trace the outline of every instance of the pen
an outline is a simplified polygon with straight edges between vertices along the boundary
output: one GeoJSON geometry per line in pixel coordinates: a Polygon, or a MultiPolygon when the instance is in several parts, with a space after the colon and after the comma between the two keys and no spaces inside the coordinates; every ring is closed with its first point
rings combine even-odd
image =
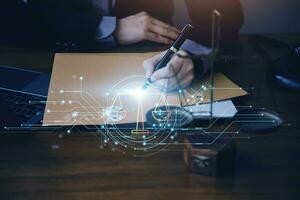
{"type": "MultiPolygon", "coordinates": [[[[178,51],[186,39],[187,33],[194,27],[190,24],[187,24],[182,30],[181,32],[170,48],[168,49],[166,53],[160,61],[156,66],[154,70],[154,72],[166,66],[171,59],[174,54],[178,51]]],[[[148,78],[145,82],[143,89],[147,89],[150,84],[152,83],[151,78],[148,78]]]]}

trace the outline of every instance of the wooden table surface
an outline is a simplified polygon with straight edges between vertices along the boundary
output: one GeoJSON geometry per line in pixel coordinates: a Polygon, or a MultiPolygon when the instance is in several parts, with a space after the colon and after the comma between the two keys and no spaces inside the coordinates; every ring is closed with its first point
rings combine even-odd
{"type": "MultiPolygon", "coordinates": [[[[271,134],[259,135],[250,135],[249,139],[240,138],[235,139],[237,146],[236,168],[234,176],[217,178],[207,177],[190,173],[184,166],[183,159],[182,147],[172,148],[150,157],[142,158],[135,158],[129,154],[122,154],[109,148],[101,149],[99,142],[93,134],[80,132],[75,133],[60,139],[57,134],[25,133],[21,134],[1,133],[0,138],[0,199],[40,199],[46,200],[51,199],[141,199],[176,199],[180,200],[205,199],[299,199],[300,177],[300,121],[299,106],[300,94],[286,91],[268,83],[265,77],[268,66],[261,58],[253,59],[245,58],[234,62],[229,66],[223,67],[222,71],[240,85],[246,88],[254,87],[249,96],[235,101],[239,105],[250,105],[271,109],[279,113],[284,118],[284,126],[271,134]]],[[[0,64],[7,64],[50,72],[54,54],[46,51],[0,48],[0,64]]],[[[243,55],[254,55],[246,39],[243,39],[243,55]]],[[[243,132],[241,136],[249,136],[243,132]]]]}

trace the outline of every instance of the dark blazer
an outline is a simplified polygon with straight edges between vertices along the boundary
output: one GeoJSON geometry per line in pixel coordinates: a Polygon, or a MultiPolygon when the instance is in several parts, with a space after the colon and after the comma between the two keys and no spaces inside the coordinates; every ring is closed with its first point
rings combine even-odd
{"type": "Polygon", "coordinates": [[[22,0],[3,0],[5,1],[0,3],[0,43],[6,45],[11,45],[37,47],[45,47],[53,49],[66,49],[75,50],[78,48],[84,48],[95,44],[95,33],[102,17],[101,13],[92,6],[89,1],[81,0],[63,1],[65,0],[27,0],[27,2],[22,0]]]}
{"type": "MultiPolygon", "coordinates": [[[[244,20],[243,12],[241,4],[239,0],[185,0],[191,21],[196,28],[193,34],[191,39],[205,45],[210,45],[211,35],[211,29],[212,13],[215,8],[220,12],[221,12],[223,16],[222,25],[222,37],[224,42],[230,42],[234,41],[237,37],[240,29],[243,24],[244,20]]],[[[143,11],[147,11],[151,15],[160,19],[166,22],[171,23],[174,10],[173,0],[119,0],[116,4],[116,14],[119,18],[134,14],[143,11]]]]}
{"type": "MultiPolygon", "coordinates": [[[[102,48],[106,46],[114,46],[115,42],[112,35],[116,26],[116,19],[128,16],[142,11],[146,11],[151,15],[164,21],[171,23],[173,11],[173,0],[26,0],[4,0],[0,6],[0,43],[10,45],[41,47],[47,47],[53,49],[67,51],[73,51],[102,48]],[[100,26],[104,18],[113,18],[107,21],[100,26]],[[102,7],[109,2],[113,8],[102,7]],[[112,2],[116,1],[116,5],[112,2]],[[110,40],[105,39],[110,38],[110,40]]],[[[211,23],[211,14],[214,9],[218,9],[223,15],[223,25],[222,30],[223,41],[231,41],[236,38],[243,23],[243,14],[241,5],[239,0],[185,0],[188,8],[190,18],[196,29],[192,36],[192,39],[202,44],[210,45],[211,23]]]]}
{"type": "Polygon", "coordinates": [[[191,19],[193,24],[197,28],[193,35],[193,39],[202,44],[210,45],[211,41],[211,31],[212,13],[215,8],[222,14],[222,24],[221,22],[222,28],[221,30],[222,34],[222,41],[224,45],[229,44],[234,41],[235,41],[238,36],[240,28],[241,28],[244,22],[244,17],[242,8],[241,4],[239,0],[186,0],[187,8],[188,6],[189,15],[191,19]]]}

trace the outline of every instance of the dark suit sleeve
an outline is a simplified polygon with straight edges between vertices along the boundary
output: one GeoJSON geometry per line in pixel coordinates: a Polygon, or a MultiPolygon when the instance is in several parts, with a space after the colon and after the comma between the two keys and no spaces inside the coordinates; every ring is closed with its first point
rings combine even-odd
{"type": "Polygon", "coordinates": [[[91,51],[114,46],[115,42],[113,35],[116,27],[116,18],[112,16],[105,16],[100,13],[102,12],[96,12],[91,5],[87,1],[77,0],[71,2],[75,4],[70,4],[70,2],[54,0],[49,1],[45,0],[28,0],[26,4],[20,0],[7,0],[6,2],[1,4],[0,13],[0,22],[2,31],[0,33],[0,44],[32,47],[49,48],[58,51],[91,51]],[[70,7],[70,5],[76,5],[77,7],[70,7]]]}
{"type": "MultiPolygon", "coordinates": [[[[241,5],[239,0],[186,0],[187,5],[190,17],[195,28],[193,32],[190,37],[191,40],[187,40],[183,45],[182,48],[187,51],[192,55],[207,54],[212,50],[209,48],[211,45],[211,33],[212,13],[214,9],[218,10],[222,14],[222,18],[221,37],[222,37],[221,46],[225,51],[229,48],[231,48],[233,43],[235,42],[237,38],[244,19],[241,5]],[[201,45],[206,45],[206,47],[201,45]]],[[[201,78],[209,69],[210,65],[208,59],[193,59],[195,67],[195,78],[201,78]]]]}
{"type": "Polygon", "coordinates": [[[244,18],[241,4],[239,0],[186,0],[187,8],[188,6],[189,15],[193,24],[196,28],[194,32],[190,38],[200,43],[205,45],[210,46],[211,36],[211,31],[212,13],[215,8],[220,12],[221,12],[223,17],[222,20],[222,42],[224,46],[234,41],[237,37],[240,29],[243,24],[244,18]]]}
{"type": "Polygon", "coordinates": [[[49,5],[42,3],[38,3],[29,5],[31,15],[34,26],[38,29],[42,29],[36,32],[40,32],[38,39],[43,43],[43,36],[49,46],[59,51],[83,51],[90,50],[92,51],[101,48],[111,47],[115,45],[115,41],[112,35],[116,27],[116,18],[112,16],[104,16],[87,6],[85,9],[72,9],[61,3],[56,2],[49,5]]]}

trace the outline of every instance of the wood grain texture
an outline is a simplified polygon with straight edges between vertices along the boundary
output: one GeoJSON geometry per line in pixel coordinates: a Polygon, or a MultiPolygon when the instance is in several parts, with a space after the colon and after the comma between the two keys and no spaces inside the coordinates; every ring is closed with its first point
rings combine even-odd
{"type": "MultiPolygon", "coordinates": [[[[263,199],[299,199],[300,177],[299,171],[300,167],[300,137],[299,133],[300,123],[299,104],[300,94],[287,92],[267,83],[265,77],[265,73],[268,65],[261,60],[247,61],[237,61],[234,66],[222,69],[232,80],[246,88],[255,87],[249,96],[234,101],[238,105],[251,104],[255,106],[264,106],[280,113],[284,119],[285,125],[272,134],[251,136],[251,139],[236,139],[237,146],[236,171],[233,177],[212,178],[189,173],[185,167],[180,146],[147,158],[134,158],[130,155],[124,155],[110,149],[111,148],[99,149],[100,144],[92,134],[84,133],[77,133],[59,139],[57,134],[40,134],[36,133],[16,134],[1,133],[0,138],[0,200],[15,199],[40,199],[44,200],[61,199],[119,199],[138,199],[142,200],[157,199],[191,200],[196,199],[263,199]]],[[[0,54],[0,59],[15,64],[13,53],[6,53],[4,59],[0,54]]],[[[246,43],[242,52],[247,55],[252,55],[252,51],[246,43]]],[[[26,60],[32,59],[33,63],[37,63],[38,57],[30,57],[26,60]]],[[[25,60],[19,57],[20,63],[25,60]]],[[[244,133],[239,136],[249,136],[244,133]]]]}

